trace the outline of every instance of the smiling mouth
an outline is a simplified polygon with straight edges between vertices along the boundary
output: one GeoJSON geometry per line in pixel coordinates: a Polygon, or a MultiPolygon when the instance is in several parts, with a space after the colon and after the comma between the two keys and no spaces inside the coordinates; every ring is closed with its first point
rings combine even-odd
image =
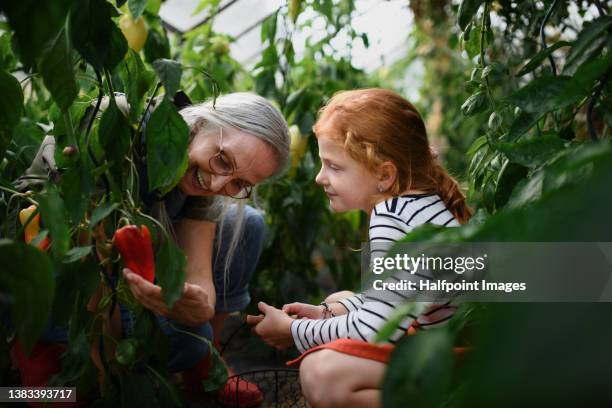
{"type": "Polygon", "coordinates": [[[196,168],[195,173],[197,184],[205,191],[209,191],[204,181],[204,179],[201,172],[199,168],[196,168]]]}

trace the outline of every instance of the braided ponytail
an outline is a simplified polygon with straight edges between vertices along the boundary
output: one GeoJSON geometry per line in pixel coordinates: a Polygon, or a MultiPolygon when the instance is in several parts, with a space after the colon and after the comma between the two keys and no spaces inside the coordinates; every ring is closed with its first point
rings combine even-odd
{"type": "Polygon", "coordinates": [[[458,183],[441,165],[434,161],[431,173],[433,181],[436,187],[437,192],[447,208],[454,216],[460,224],[464,224],[469,220],[472,215],[472,211],[467,205],[465,196],[461,190],[458,183]]]}

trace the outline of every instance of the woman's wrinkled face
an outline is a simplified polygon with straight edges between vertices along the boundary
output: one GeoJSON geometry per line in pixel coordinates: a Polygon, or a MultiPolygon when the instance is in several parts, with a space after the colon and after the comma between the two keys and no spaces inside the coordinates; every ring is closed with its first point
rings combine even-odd
{"type": "Polygon", "coordinates": [[[378,178],[367,170],[362,164],[351,158],[339,143],[325,136],[318,136],[319,155],[322,163],[321,169],[316,177],[316,182],[322,186],[329,198],[331,208],[335,211],[339,212],[357,209],[369,212],[373,204],[373,199],[377,193],[378,178]]]}
{"type": "Polygon", "coordinates": [[[277,170],[277,160],[272,147],[261,139],[250,134],[232,128],[224,128],[221,135],[221,129],[207,133],[201,132],[196,135],[191,142],[188,149],[188,169],[178,184],[179,189],[188,196],[233,195],[228,193],[243,187],[253,186],[270,176],[277,170]],[[222,147],[223,153],[223,160],[233,171],[228,175],[217,174],[211,166],[211,158],[218,154],[222,147]]]}

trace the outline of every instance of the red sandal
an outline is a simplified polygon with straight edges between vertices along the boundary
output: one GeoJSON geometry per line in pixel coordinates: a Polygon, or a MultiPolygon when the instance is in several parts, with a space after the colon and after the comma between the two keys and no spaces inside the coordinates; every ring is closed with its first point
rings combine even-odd
{"type": "MultiPolygon", "coordinates": [[[[218,391],[217,396],[220,403],[227,407],[251,408],[260,404],[263,400],[263,394],[257,385],[236,376],[232,370],[228,368],[228,372],[229,378],[224,387],[218,391]]],[[[183,372],[183,383],[186,390],[190,392],[202,392],[202,381],[208,378],[210,367],[211,369],[211,359],[210,354],[200,360],[196,366],[183,372]]]]}

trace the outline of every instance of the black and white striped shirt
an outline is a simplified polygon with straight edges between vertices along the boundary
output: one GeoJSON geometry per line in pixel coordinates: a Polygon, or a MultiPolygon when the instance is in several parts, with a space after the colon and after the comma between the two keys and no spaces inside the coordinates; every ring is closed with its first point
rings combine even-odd
{"type": "MultiPolygon", "coordinates": [[[[296,346],[302,353],[313,347],[342,338],[356,339],[371,342],[397,308],[398,303],[388,301],[373,295],[357,294],[339,301],[347,310],[346,314],[327,319],[300,319],[292,322],[291,331],[296,346]]],[[[412,194],[391,198],[376,205],[370,217],[369,238],[373,247],[372,258],[382,256],[390,247],[417,226],[428,223],[452,227],[460,225],[437,194],[412,194]]],[[[451,318],[457,307],[449,302],[442,304],[428,304],[425,310],[418,316],[407,314],[390,337],[388,342],[395,343],[404,335],[415,319],[423,329],[442,324],[451,318]]],[[[411,278],[410,272],[402,271],[391,278],[398,280],[411,278]]]]}

